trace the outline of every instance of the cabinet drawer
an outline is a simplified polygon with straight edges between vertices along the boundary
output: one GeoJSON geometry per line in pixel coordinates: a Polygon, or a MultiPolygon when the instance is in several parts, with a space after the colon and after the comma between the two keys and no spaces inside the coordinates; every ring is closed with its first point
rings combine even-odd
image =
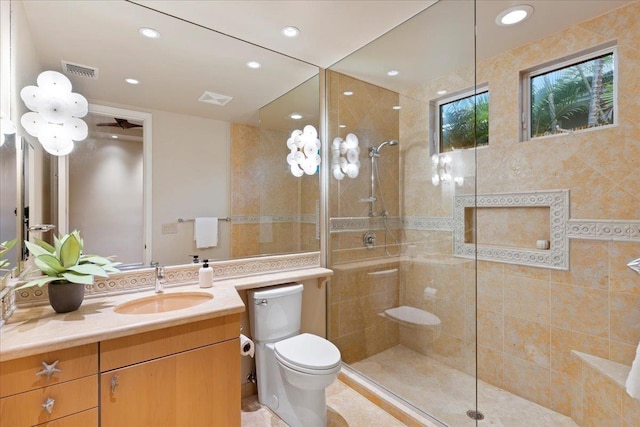
{"type": "Polygon", "coordinates": [[[23,392],[91,375],[98,373],[98,347],[95,343],[82,346],[39,354],[18,359],[5,361],[0,363],[0,398],[23,392]],[[51,365],[57,361],[54,367],[62,372],[53,372],[48,380],[46,374],[38,375],[44,368],[43,362],[51,365]]]}
{"type": "Polygon", "coordinates": [[[98,390],[97,375],[91,376],[14,395],[0,399],[0,417],[3,425],[15,427],[38,425],[92,408],[97,407],[98,403],[98,390]],[[47,412],[43,406],[48,399],[52,399],[51,413],[47,412]]]}
{"type": "Polygon", "coordinates": [[[103,372],[201,347],[239,337],[240,332],[240,314],[231,315],[148,332],[100,342],[100,371],[103,372]]]}
{"type": "Polygon", "coordinates": [[[39,424],[35,427],[98,427],[98,408],[94,408],[89,410],[47,422],[42,424],[39,424]]]}

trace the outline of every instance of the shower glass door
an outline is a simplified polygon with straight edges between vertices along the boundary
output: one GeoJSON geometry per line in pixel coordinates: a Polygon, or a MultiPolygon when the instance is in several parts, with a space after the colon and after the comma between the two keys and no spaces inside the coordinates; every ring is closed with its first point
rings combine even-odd
{"type": "Polygon", "coordinates": [[[329,179],[329,206],[330,228],[328,266],[335,271],[328,289],[328,338],[340,348],[344,362],[358,375],[409,403],[437,424],[453,426],[476,426],[476,260],[453,256],[455,231],[454,206],[456,195],[475,195],[476,109],[481,97],[476,95],[475,66],[474,1],[441,1],[331,67],[326,74],[328,122],[328,142],[331,146],[331,171],[329,179]]]}

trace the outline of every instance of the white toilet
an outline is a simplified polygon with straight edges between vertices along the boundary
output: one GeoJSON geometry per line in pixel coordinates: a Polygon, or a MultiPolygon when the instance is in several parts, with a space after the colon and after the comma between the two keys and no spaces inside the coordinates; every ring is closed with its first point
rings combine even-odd
{"type": "Polygon", "coordinates": [[[341,368],[341,356],[337,347],[326,339],[307,333],[300,334],[303,284],[293,284],[248,291],[249,314],[253,339],[256,346],[256,359],[258,394],[260,403],[267,406],[291,427],[324,427],[327,423],[325,388],[335,381],[341,368]]]}

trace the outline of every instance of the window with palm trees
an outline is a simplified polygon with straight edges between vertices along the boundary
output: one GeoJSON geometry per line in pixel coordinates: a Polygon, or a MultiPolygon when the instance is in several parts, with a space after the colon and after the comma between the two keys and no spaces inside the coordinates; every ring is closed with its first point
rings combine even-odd
{"type": "Polygon", "coordinates": [[[614,53],[611,49],[606,53],[600,53],[587,59],[578,60],[570,64],[541,72],[533,73],[528,76],[529,86],[530,130],[528,136],[530,138],[566,133],[614,124],[615,75],[614,70],[614,53]]]}
{"type": "Polygon", "coordinates": [[[439,152],[441,153],[458,149],[472,148],[488,144],[489,118],[489,91],[482,92],[438,102],[439,120],[439,152]]]}

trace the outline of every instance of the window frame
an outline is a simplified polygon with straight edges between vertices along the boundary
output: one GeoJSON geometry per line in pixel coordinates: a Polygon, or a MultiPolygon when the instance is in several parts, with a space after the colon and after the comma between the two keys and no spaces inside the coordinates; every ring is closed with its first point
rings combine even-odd
{"type": "Polygon", "coordinates": [[[616,41],[615,41],[553,60],[528,69],[521,72],[521,100],[520,111],[521,115],[520,126],[520,141],[523,142],[555,137],[610,128],[618,125],[619,116],[618,101],[618,54],[616,41]],[[531,80],[536,77],[576,65],[609,54],[613,54],[613,123],[594,127],[553,134],[534,137],[531,134],[531,122],[532,118],[531,105],[531,80]]]}
{"type": "MultiPolygon", "coordinates": [[[[490,92],[488,83],[484,83],[474,86],[476,87],[461,90],[432,100],[430,103],[431,112],[430,116],[431,132],[430,156],[441,154],[440,148],[441,148],[440,138],[441,130],[440,110],[441,106],[447,104],[484,93],[488,93],[490,103],[490,92]]],[[[463,148],[462,150],[474,149],[484,147],[489,145],[489,140],[486,145],[463,148]]]]}

